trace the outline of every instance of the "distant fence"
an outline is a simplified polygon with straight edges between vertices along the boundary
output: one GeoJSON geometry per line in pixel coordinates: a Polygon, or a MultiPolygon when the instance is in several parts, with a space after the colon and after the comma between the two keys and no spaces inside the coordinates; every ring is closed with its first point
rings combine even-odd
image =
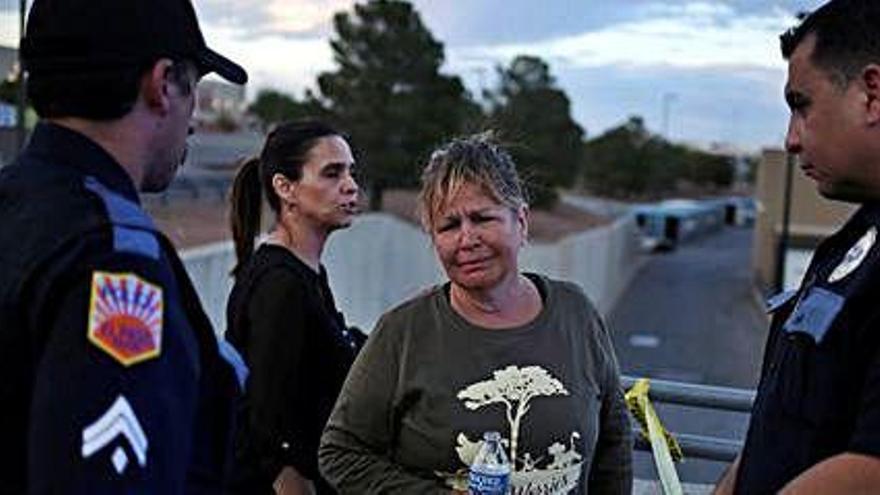
{"type": "MultiPolygon", "coordinates": [[[[386,214],[364,214],[350,228],[332,235],[323,259],[337,303],[348,323],[369,331],[383,312],[445,278],[436,258],[429,239],[422,231],[413,225],[386,214]]],[[[568,237],[554,244],[534,244],[527,247],[520,258],[523,269],[578,283],[592,299],[602,313],[607,314],[640,266],[639,241],[634,219],[626,215],[610,225],[568,237]]],[[[225,304],[231,285],[229,272],[234,263],[234,251],[231,243],[225,242],[187,250],[181,255],[204,305],[218,332],[225,330],[225,304]]]]}

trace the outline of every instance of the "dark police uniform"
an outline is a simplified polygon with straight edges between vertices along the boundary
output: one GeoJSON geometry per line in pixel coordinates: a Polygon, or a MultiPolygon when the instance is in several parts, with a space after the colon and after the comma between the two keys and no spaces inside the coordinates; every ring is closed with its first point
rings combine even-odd
{"type": "Polygon", "coordinates": [[[842,228],[817,248],[800,290],[771,299],[770,310],[773,314],[757,397],[737,475],[736,492],[742,494],[774,493],[812,466],[832,456],[846,452],[880,456],[880,248],[876,245],[880,240],[880,204],[865,204],[842,228]]]}
{"type": "Polygon", "coordinates": [[[37,126],[28,147],[15,163],[0,171],[0,316],[0,439],[0,493],[219,493],[230,457],[233,403],[239,391],[233,351],[219,345],[174,248],[143,211],[130,177],[110,155],[86,137],[57,125],[43,123],[37,126]]]}

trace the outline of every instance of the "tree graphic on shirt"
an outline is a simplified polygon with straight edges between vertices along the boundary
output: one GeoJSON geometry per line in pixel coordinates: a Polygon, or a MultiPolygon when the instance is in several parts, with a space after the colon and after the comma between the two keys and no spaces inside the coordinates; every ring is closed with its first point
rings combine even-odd
{"type": "Polygon", "coordinates": [[[457,396],[469,410],[473,410],[493,404],[503,404],[506,409],[506,415],[510,430],[510,454],[511,461],[515,467],[517,460],[518,442],[522,421],[530,409],[530,402],[537,397],[559,395],[568,395],[568,392],[560,381],[554,378],[544,369],[538,366],[531,366],[520,368],[513,366],[509,366],[503,369],[495,371],[491,380],[475,383],[462,390],[457,396]]]}

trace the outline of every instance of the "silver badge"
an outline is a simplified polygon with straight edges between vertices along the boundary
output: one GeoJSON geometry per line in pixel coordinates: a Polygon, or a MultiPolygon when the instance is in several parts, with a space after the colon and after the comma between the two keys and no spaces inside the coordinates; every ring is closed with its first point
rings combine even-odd
{"type": "Polygon", "coordinates": [[[828,283],[833,283],[839,281],[847,276],[860,266],[875,243],[877,236],[877,231],[876,227],[871,227],[848,251],[839,265],[834,270],[828,278],[828,283]]]}

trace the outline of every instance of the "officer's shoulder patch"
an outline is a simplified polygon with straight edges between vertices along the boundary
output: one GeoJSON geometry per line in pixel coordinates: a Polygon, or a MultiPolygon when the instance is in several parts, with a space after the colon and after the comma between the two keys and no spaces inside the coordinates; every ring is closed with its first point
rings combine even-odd
{"type": "Polygon", "coordinates": [[[869,252],[876,242],[878,232],[876,227],[872,226],[847,252],[843,259],[830,275],[828,278],[828,283],[834,283],[841,280],[857,269],[866,258],[869,252]]]}
{"type": "Polygon", "coordinates": [[[161,287],[150,283],[132,273],[115,273],[95,271],[92,276],[88,320],[88,340],[126,367],[159,356],[161,352],[161,343],[163,320],[163,292],[161,287]]]}

